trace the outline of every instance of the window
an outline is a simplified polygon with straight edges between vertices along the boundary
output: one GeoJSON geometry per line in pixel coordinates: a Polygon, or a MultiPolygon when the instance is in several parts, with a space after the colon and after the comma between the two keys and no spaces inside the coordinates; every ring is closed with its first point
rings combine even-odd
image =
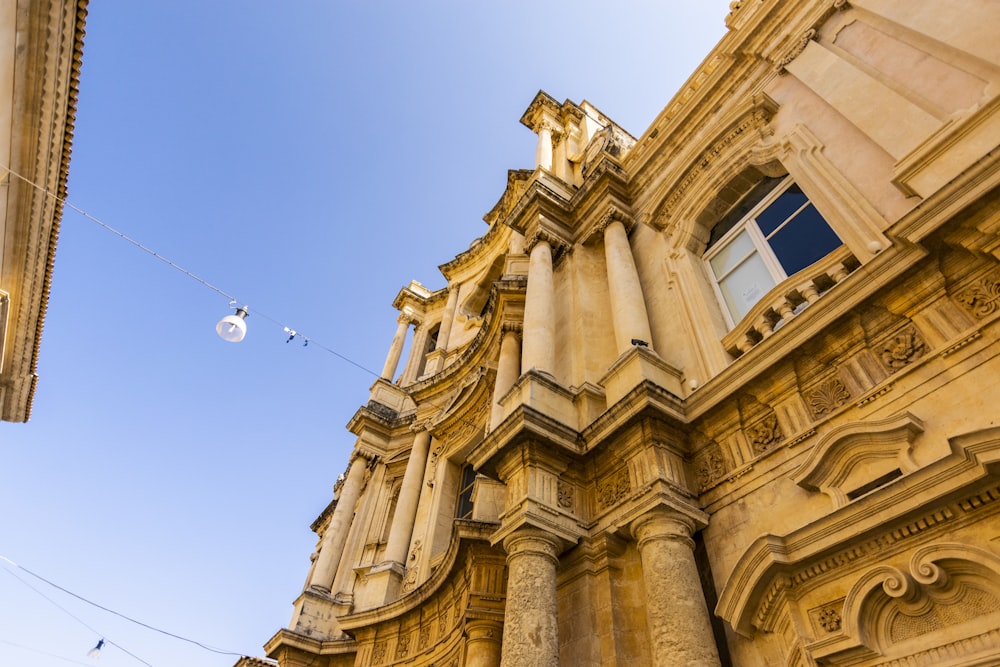
{"type": "Polygon", "coordinates": [[[745,197],[713,228],[705,255],[720,300],[725,306],[732,326],[740,321],[766,293],[781,281],[821,259],[841,245],[841,241],[799,187],[790,177],[765,179],[745,197]]]}
{"type": "Polygon", "coordinates": [[[466,464],[462,469],[460,486],[459,488],[456,517],[460,519],[471,519],[473,510],[472,493],[476,477],[476,473],[471,465],[466,464]]]}

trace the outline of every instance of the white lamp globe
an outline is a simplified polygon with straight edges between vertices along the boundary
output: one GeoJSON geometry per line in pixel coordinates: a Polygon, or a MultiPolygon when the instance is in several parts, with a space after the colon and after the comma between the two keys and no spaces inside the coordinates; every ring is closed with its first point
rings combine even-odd
{"type": "Polygon", "coordinates": [[[247,329],[245,319],[248,315],[248,311],[244,308],[237,308],[236,313],[232,315],[228,315],[220,319],[216,326],[216,332],[223,340],[233,343],[237,343],[243,340],[246,334],[247,329]]]}

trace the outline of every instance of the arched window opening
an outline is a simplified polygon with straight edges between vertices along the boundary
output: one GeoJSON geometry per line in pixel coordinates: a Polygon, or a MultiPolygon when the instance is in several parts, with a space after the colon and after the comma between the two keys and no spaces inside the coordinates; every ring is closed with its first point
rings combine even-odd
{"type": "Polygon", "coordinates": [[[739,322],[767,292],[782,281],[823,258],[843,244],[841,240],[796,183],[790,178],[766,178],[755,187],[712,228],[705,256],[718,298],[732,326],[739,322]]]}

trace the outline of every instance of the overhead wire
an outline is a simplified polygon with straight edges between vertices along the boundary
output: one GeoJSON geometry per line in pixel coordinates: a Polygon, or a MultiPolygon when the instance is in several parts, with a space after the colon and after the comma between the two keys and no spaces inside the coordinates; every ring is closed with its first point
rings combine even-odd
{"type": "MultiPolygon", "coordinates": [[[[105,643],[114,646],[139,662],[149,667],[153,667],[153,665],[125,648],[121,645],[107,638],[108,637],[88,624],[61,605],[16,574],[16,573],[5,567],[5,571],[24,585],[70,617],[84,627],[103,639],[105,643]]],[[[19,569],[35,576],[10,559],[0,555],[1,560],[19,569]]]]}
{"type": "MultiPolygon", "coordinates": [[[[0,165],[0,169],[13,176],[64,206],[122,239],[137,248],[221,296],[225,297],[231,303],[241,303],[235,296],[201,277],[118,229],[70,202],[67,197],[62,197],[5,165],[0,165]]],[[[295,337],[301,338],[307,345],[312,344],[363,371],[377,378],[379,374],[360,363],[309,336],[303,334],[279,320],[257,309],[246,306],[245,309],[250,313],[283,328],[286,333],[291,333],[290,340],[295,337]]]]}
{"type": "MultiPolygon", "coordinates": [[[[238,657],[247,657],[246,653],[224,650],[162,629],[146,623],[97,603],[62,586],[32,571],[4,556],[0,555],[0,560],[10,565],[44,583],[62,592],[87,604],[149,630],[196,646],[202,649],[213,653],[238,657]]],[[[59,608],[93,632],[104,637],[106,643],[111,644],[124,651],[144,664],[149,664],[110,640],[57,603],[10,570],[5,568],[7,572],[16,578],[29,588],[59,608]]]]}
{"type": "MultiPolygon", "coordinates": [[[[144,252],[229,300],[231,305],[240,303],[239,299],[128,235],[93,215],[69,202],[67,198],[60,196],[4,165],[0,165],[0,169],[12,175],[90,221],[109,231],[144,252]]],[[[377,373],[351,358],[285,324],[281,321],[249,306],[243,306],[247,312],[260,317],[282,328],[284,332],[290,334],[286,342],[290,342],[297,337],[302,339],[306,345],[311,344],[376,378],[380,378],[381,374],[377,373]]],[[[459,420],[471,426],[479,426],[463,418],[459,420]]],[[[441,409],[446,407],[432,402],[427,403],[432,406],[441,409]]]]}

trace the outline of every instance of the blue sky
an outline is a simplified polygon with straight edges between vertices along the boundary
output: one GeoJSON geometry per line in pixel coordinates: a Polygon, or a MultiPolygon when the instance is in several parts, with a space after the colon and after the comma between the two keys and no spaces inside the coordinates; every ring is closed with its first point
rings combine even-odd
{"type": "MultiPolygon", "coordinates": [[[[69,201],[256,309],[373,371],[380,371],[396,323],[391,299],[413,278],[436,290],[445,285],[437,269],[487,230],[481,218],[500,197],[508,169],[533,167],[535,136],[517,121],[539,88],[559,99],[588,100],[638,137],[721,36],[729,0],[597,2],[239,2],[94,0],[90,6],[69,187],[69,201]]],[[[88,599],[166,631],[238,653],[262,655],[261,644],[288,621],[316,539],[307,526],[327,504],[354,440],[343,427],[366,397],[373,376],[314,345],[287,342],[282,327],[251,313],[246,341],[234,346],[215,337],[214,324],[230,308],[227,300],[70,210],[64,216],[39,364],[40,377],[30,424],[0,424],[4,476],[0,489],[0,554],[88,599]]],[[[81,603],[7,565],[0,574],[0,664],[92,664],[83,654],[104,635],[154,666],[226,667],[235,660],[153,633],[81,603]],[[52,599],[52,603],[10,575],[12,571],[52,599]]],[[[109,666],[143,664],[110,645],[98,664],[109,666]]]]}

